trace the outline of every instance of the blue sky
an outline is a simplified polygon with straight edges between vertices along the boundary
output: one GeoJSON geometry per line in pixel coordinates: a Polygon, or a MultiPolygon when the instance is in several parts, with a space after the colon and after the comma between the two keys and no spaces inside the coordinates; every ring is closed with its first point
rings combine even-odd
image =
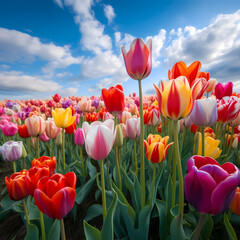
{"type": "Polygon", "coordinates": [[[175,63],[181,60],[189,64],[197,60],[202,61],[202,71],[210,71],[210,76],[221,82],[233,81],[236,91],[240,92],[240,0],[204,0],[200,1],[154,0],[145,1],[141,0],[113,0],[109,1],[97,0],[10,0],[1,2],[0,18],[0,99],[28,99],[33,98],[48,99],[56,92],[64,96],[83,96],[100,95],[103,87],[107,88],[117,84],[122,84],[126,95],[133,92],[138,92],[138,82],[128,78],[121,53],[121,47],[124,46],[128,49],[133,39],[140,37],[146,40],[151,37],[153,41],[153,69],[149,77],[143,81],[143,90],[145,94],[154,93],[153,84],[167,78],[168,69],[175,63]]]}

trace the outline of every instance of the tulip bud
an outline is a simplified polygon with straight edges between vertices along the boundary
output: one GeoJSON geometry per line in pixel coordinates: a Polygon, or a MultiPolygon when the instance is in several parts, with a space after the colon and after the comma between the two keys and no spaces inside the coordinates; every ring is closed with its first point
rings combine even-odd
{"type": "Polygon", "coordinates": [[[197,132],[194,137],[194,142],[193,151],[193,155],[197,155],[198,154],[199,140],[200,136],[201,138],[200,133],[201,132],[197,132]]]}
{"type": "Polygon", "coordinates": [[[12,116],[11,118],[11,122],[14,123],[16,123],[15,117],[12,116]]]}
{"type": "Polygon", "coordinates": [[[117,126],[116,124],[115,132],[116,136],[115,140],[115,144],[117,147],[121,147],[123,144],[123,133],[122,128],[119,123],[117,126]]]}
{"type": "Polygon", "coordinates": [[[60,130],[59,134],[57,136],[56,140],[56,144],[57,146],[61,146],[62,144],[62,131],[60,130]]]}
{"type": "Polygon", "coordinates": [[[232,148],[235,149],[238,147],[238,139],[239,138],[235,137],[232,143],[232,148]]]}
{"type": "Polygon", "coordinates": [[[22,124],[21,119],[19,117],[17,120],[17,124],[20,125],[22,124]]]}
{"type": "Polygon", "coordinates": [[[23,159],[25,159],[27,157],[27,153],[25,148],[23,143],[22,145],[22,154],[20,158],[23,159]]]}

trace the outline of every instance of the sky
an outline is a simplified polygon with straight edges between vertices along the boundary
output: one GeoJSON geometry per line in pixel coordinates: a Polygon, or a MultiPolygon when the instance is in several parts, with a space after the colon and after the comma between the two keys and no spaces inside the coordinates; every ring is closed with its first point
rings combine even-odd
{"type": "Polygon", "coordinates": [[[50,99],[56,92],[66,97],[71,96],[101,96],[101,89],[121,84],[126,95],[136,92],[138,95],[138,83],[127,75],[121,51],[123,45],[128,50],[132,41],[136,38],[141,38],[145,41],[152,37],[153,68],[151,74],[142,81],[143,94],[155,94],[153,83],[158,84],[162,80],[167,80],[167,72],[177,61],[183,61],[188,65],[197,60],[202,62],[202,71],[210,72],[210,77],[214,78],[223,83],[230,81],[234,82],[234,90],[240,93],[240,0],[204,0],[200,1],[186,0],[90,0],[10,0],[1,2],[0,13],[0,100],[7,99],[50,99]]]}

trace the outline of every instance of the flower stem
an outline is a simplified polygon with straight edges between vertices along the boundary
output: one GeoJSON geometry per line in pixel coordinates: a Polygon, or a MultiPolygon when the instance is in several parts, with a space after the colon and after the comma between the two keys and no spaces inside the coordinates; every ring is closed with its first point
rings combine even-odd
{"type": "Polygon", "coordinates": [[[184,196],[183,177],[182,173],[182,169],[180,156],[179,152],[178,135],[177,127],[178,125],[178,120],[174,121],[174,128],[172,129],[175,129],[174,134],[174,158],[177,164],[178,175],[179,185],[179,206],[178,211],[179,209],[179,215],[181,215],[181,225],[182,223],[183,218],[184,196]]]}
{"type": "Polygon", "coordinates": [[[202,156],[205,156],[205,147],[204,134],[204,127],[202,127],[202,156]]]}
{"type": "Polygon", "coordinates": [[[39,137],[36,137],[36,141],[37,153],[37,158],[40,158],[39,145],[39,137]]]}
{"type": "Polygon", "coordinates": [[[84,160],[83,156],[82,147],[81,145],[80,148],[80,154],[81,162],[82,172],[82,176],[86,175],[85,174],[84,160]]]}
{"type": "Polygon", "coordinates": [[[200,214],[200,216],[196,229],[192,240],[198,240],[202,227],[206,216],[206,214],[200,214]]]}
{"type": "Polygon", "coordinates": [[[65,230],[64,223],[64,219],[61,219],[60,222],[60,226],[61,236],[61,240],[66,240],[65,230]]]}
{"type": "Polygon", "coordinates": [[[138,169],[137,160],[136,145],[136,141],[134,138],[133,142],[134,150],[134,154],[135,168],[135,173],[138,178],[138,169]]]}
{"type": "Polygon", "coordinates": [[[16,165],[15,161],[12,162],[13,167],[13,171],[15,174],[16,170],[16,165]]]}
{"type": "Polygon", "coordinates": [[[27,225],[28,224],[30,224],[29,215],[28,217],[28,212],[25,201],[26,200],[22,199],[23,206],[26,218],[27,225]]]}
{"type": "MultiPolygon", "coordinates": [[[[224,164],[226,162],[227,158],[229,155],[232,145],[233,140],[233,136],[234,130],[232,129],[231,133],[231,137],[230,142],[228,148],[228,150],[224,159],[223,162],[224,164]]],[[[227,141],[228,143],[228,134],[227,136],[227,141]]],[[[227,143],[225,144],[227,145],[227,143]]]]}
{"type": "Polygon", "coordinates": [[[104,160],[100,160],[100,166],[101,176],[101,180],[102,196],[102,200],[103,216],[103,222],[104,222],[106,215],[106,202],[105,187],[104,172],[104,160]]]}
{"type": "Polygon", "coordinates": [[[152,186],[152,191],[151,189],[152,193],[152,202],[153,202],[155,190],[155,183],[156,169],[156,163],[154,163],[153,173],[152,186]]]}
{"type": "Polygon", "coordinates": [[[66,130],[62,129],[62,149],[63,163],[63,169],[65,172],[65,131],[66,130]]]}
{"type": "Polygon", "coordinates": [[[143,114],[143,110],[142,93],[142,89],[141,80],[138,80],[139,86],[139,97],[140,115],[140,160],[141,178],[141,193],[142,207],[146,206],[145,205],[145,174],[144,157],[144,127],[143,114]]]}
{"type": "Polygon", "coordinates": [[[46,236],[45,229],[44,221],[42,212],[39,210],[40,221],[41,229],[42,236],[42,240],[46,240],[46,236]]]}

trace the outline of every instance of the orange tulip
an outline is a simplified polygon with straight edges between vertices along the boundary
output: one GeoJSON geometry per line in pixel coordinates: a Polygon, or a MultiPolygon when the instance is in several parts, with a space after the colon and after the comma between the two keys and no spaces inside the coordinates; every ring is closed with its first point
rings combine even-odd
{"type": "Polygon", "coordinates": [[[240,188],[238,187],[235,194],[234,198],[230,206],[230,208],[232,211],[234,213],[239,216],[240,216],[240,188]]]}

